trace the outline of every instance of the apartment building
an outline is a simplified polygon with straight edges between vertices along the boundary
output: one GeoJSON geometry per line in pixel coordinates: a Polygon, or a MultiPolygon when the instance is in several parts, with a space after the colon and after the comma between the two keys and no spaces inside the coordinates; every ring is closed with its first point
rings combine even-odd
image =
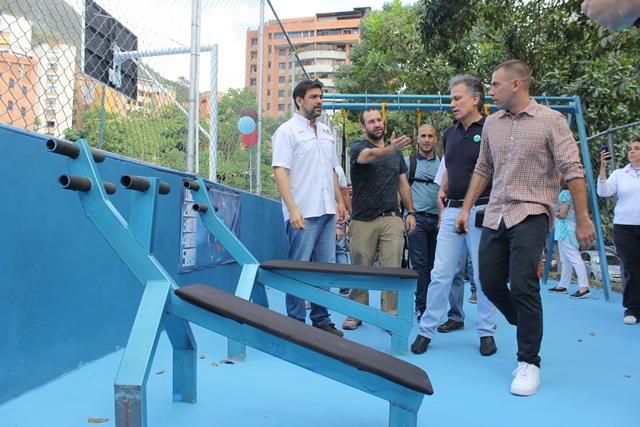
{"type": "Polygon", "coordinates": [[[62,138],[65,130],[71,128],[73,116],[73,87],[77,50],[75,46],[64,44],[56,45],[45,43],[34,44],[33,39],[32,24],[24,17],[16,17],[6,14],[0,14],[0,122],[62,138]]]}
{"type": "Polygon", "coordinates": [[[26,19],[22,18],[17,19],[10,15],[0,14],[0,122],[31,130],[34,130],[34,114],[33,107],[36,97],[33,89],[37,79],[36,70],[38,65],[37,61],[27,56],[28,51],[30,50],[31,26],[26,19]]]}
{"type": "Polygon", "coordinates": [[[135,102],[131,101],[128,102],[130,112],[131,111],[142,111],[148,113],[153,112],[160,108],[173,103],[176,97],[176,91],[172,89],[160,88],[157,83],[151,80],[138,77],[137,82],[137,98],[135,102]]]}
{"type": "Polygon", "coordinates": [[[42,43],[32,47],[32,57],[37,60],[39,64],[37,72],[38,83],[34,87],[37,101],[34,105],[34,113],[37,118],[35,129],[36,131],[60,138],[64,138],[64,132],[72,127],[74,108],[74,85],[77,51],[75,46],[66,44],[52,45],[42,43]]]}
{"type": "MultiPolygon", "coordinates": [[[[336,66],[349,63],[349,55],[351,46],[359,41],[359,24],[361,19],[370,8],[364,7],[342,12],[320,13],[310,17],[283,19],[281,21],[309,77],[322,81],[327,92],[334,92],[333,71],[336,66]]],[[[301,78],[301,70],[295,61],[284,33],[276,20],[269,20],[264,27],[264,63],[262,76],[258,76],[259,64],[259,29],[247,31],[246,52],[245,85],[257,90],[260,77],[263,83],[263,111],[270,116],[290,115],[293,74],[297,75],[295,79],[301,78]]]]}

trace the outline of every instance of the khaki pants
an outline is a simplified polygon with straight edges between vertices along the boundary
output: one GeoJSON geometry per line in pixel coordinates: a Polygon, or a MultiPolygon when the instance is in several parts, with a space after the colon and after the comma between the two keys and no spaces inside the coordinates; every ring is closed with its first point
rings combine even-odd
{"type": "MultiPolygon", "coordinates": [[[[351,248],[351,256],[352,264],[372,266],[376,260],[376,255],[380,266],[387,267],[400,267],[403,253],[405,225],[402,218],[395,216],[377,217],[370,221],[364,221],[352,220],[349,227],[349,236],[351,248]]],[[[392,315],[397,315],[397,292],[389,291],[381,291],[381,310],[392,315]]],[[[365,289],[351,289],[347,298],[369,306],[369,291],[365,289]]]]}

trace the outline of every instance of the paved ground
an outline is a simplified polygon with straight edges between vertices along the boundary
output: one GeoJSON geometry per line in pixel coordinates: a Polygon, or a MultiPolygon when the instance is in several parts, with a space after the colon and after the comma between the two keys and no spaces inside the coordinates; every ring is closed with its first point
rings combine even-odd
{"type": "MultiPolygon", "coordinates": [[[[557,283],[550,282],[542,288],[545,328],[542,350],[541,387],[536,395],[529,397],[513,397],[508,390],[516,364],[515,329],[500,316],[496,336],[499,352],[490,357],[481,357],[478,351],[479,341],[474,329],[477,318],[474,305],[467,305],[466,330],[436,336],[425,355],[409,355],[404,359],[425,369],[432,380],[435,394],[425,398],[418,417],[418,426],[598,426],[635,427],[639,425],[637,399],[640,394],[640,327],[624,325],[619,293],[612,304],[605,301],[603,291],[594,289],[591,299],[573,301],[566,295],[551,295],[545,290],[557,283]]],[[[220,336],[195,326],[194,330],[198,341],[198,353],[206,357],[198,360],[198,404],[171,403],[171,349],[165,334],[161,339],[148,384],[148,423],[150,427],[175,426],[306,426],[384,427],[388,425],[388,406],[387,402],[251,349],[246,362],[228,365],[218,363],[226,357],[226,341],[220,336]]],[[[63,427],[89,426],[88,418],[109,418],[102,426],[114,426],[113,384],[122,354],[121,350],[0,407],[0,427],[58,426],[63,427]]],[[[364,325],[355,331],[345,333],[346,337],[385,352],[390,350],[390,335],[376,327],[364,325]]],[[[284,312],[284,296],[277,291],[268,290],[272,308],[284,312]]],[[[345,316],[334,312],[333,320],[340,325],[345,316]]],[[[379,298],[374,292],[371,301],[379,298]]],[[[415,337],[416,325],[410,341],[415,337]]]]}

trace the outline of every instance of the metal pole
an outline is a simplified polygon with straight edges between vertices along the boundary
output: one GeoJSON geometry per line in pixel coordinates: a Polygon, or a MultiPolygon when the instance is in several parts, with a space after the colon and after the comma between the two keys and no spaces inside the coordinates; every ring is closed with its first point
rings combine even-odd
{"type": "Polygon", "coordinates": [[[578,131],[580,138],[580,145],[585,172],[591,211],[596,228],[597,233],[596,242],[600,260],[600,264],[602,271],[602,282],[606,301],[613,302],[612,292],[608,269],[605,246],[602,234],[600,214],[595,193],[595,186],[591,164],[583,113],[579,96],[575,96],[576,120],[578,127],[578,131]]]}
{"type": "Polygon", "coordinates": [[[197,136],[198,112],[198,97],[199,93],[198,86],[199,62],[199,58],[200,20],[200,0],[192,0],[191,44],[190,71],[190,90],[189,109],[188,132],[187,157],[187,172],[194,173],[194,154],[197,136]]]}
{"type": "Polygon", "coordinates": [[[104,129],[105,111],[105,91],[106,87],[103,83],[102,85],[101,100],[100,119],[99,136],[99,140],[98,149],[102,149],[104,129]]]}
{"type": "Polygon", "coordinates": [[[260,5],[260,16],[259,39],[259,52],[258,77],[259,75],[258,84],[258,113],[257,130],[258,136],[256,162],[256,194],[260,195],[262,190],[261,179],[262,127],[262,114],[263,110],[262,106],[263,98],[263,70],[264,48],[264,20],[265,0],[261,0],[260,5]]]}
{"type": "Polygon", "coordinates": [[[614,152],[614,134],[612,133],[607,134],[608,140],[608,146],[609,150],[608,150],[611,155],[611,170],[615,170],[616,169],[614,152]]]}
{"type": "Polygon", "coordinates": [[[210,122],[209,131],[210,135],[209,154],[209,180],[217,183],[217,148],[218,126],[218,109],[217,88],[218,66],[218,47],[216,44],[211,51],[211,68],[210,91],[210,122]]]}
{"type": "MultiPolygon", "coordinates": [[[[291,93],[293,94],[295,87],[295,63],[291,57],[291,93]]],[[[294,114],[296,110],[296,108],[295,101],[292,95],[291,99],[290,112],[292,118],[294,114]]],[[[291,48],[292,56],[295,52],[291,48]]]]}

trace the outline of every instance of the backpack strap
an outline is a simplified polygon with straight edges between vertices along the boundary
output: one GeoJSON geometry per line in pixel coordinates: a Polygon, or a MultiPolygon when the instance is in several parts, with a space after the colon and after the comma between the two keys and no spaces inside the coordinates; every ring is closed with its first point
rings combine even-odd
{"type": "Polygon", "coordinates": [[[415,181],[415,177],[417,162],[417,158],[416,153],[412,153],[409,157],[410,162],[409,171],[408,181],[411,186],[414,181],[415,181]]]}

